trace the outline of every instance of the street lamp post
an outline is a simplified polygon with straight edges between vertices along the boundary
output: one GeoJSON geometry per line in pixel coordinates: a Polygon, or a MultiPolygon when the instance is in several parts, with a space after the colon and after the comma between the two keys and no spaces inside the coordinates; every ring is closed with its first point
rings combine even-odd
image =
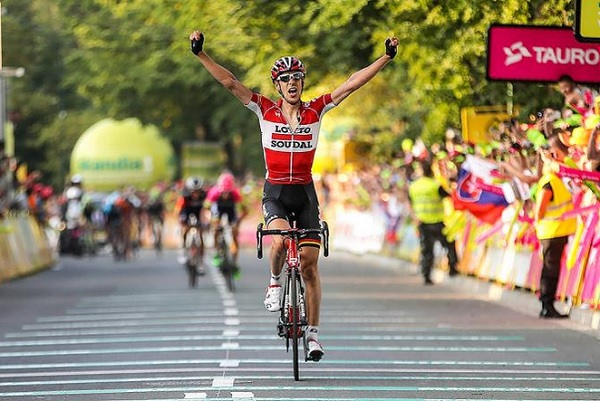
{"type": "Polygon", "coordinates": [[[8,103],[7,105],[9,79],[14,77],[19,78],[25,75],[25,69],[22,67],[15,68],[13,67],[0,67],[0,140],[6,140],[5,133],[7,118],[8,103]]]}
{"type": "MultiPolygon", "coordinates": [[[[17,68],[7,67],[3,67],[2,46],[2,27],[1,20],[4,13],[4,9],[2,6],[2,1],[0,0],[0,142],[4,142],[6,138],[5,127],[7,120],[7,102],[8,82],[8,78],[15,77],[21,77],[25,74],[25,69],[21,67],[17,68]]],[[[4,148],[0,150],[4,153],[4,148]]]]}

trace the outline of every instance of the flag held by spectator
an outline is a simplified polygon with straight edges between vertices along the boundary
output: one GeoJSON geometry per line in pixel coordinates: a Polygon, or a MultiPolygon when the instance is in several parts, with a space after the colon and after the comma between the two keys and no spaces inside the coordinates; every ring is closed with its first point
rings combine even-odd
{"type": "Polygon", "coordinates": [[[467,154],[466,160],[462,165],[459,173],[457,187],[452,196],[455,209],[460,210],[465,210],[469,212],[478,219],[488,223],[493,224],[499,220],[504,209],[508,204],[504,196],[501,185],[494,182],[494,177],[497,170],[497,165],[481,158],[467,154]]]}

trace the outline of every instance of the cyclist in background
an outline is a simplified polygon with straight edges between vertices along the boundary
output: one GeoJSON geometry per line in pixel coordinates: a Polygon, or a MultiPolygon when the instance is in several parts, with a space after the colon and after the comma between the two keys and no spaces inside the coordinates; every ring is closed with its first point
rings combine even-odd
{"type": "Polygon", "coordinates": [[[115,190],[106,197],[104,201],[103,210],[105,217],[106,230],[108,234],[108,241],[112,246],[116,257],[121,257],[125,259],[130,256],[131,246],[131,232],[134,213],[134,206],[130,201],[127,195],[127,191],[122,191],[115,190]]]}
{"type": "MultiPolygon", "coordinates": [[[[215,238],[214,243],[217,244],[217,233],[216,229],[219,224],[222,224],[223,217],[227,216],[227,223],[232,227],[232,233],[233,245],[231,254],[236,274],[239,268],[237,263],[239,244],[239,223],[247,214],[246,206],[242,204],[242,196],[240,191],[236,185],[234,176],[229,172],[224,172],[219,177],[216,184],[208,192],[207,199],[211,212],[215,238]],[[238,215],[238,207],[240,210],[240,215],[238,215]]],[[[221,262],[215,259],[215,264],[217,265],[221,262]]]]}
{"type": "Polygon", "coordinates": [[[162,231],[164,223],[165,213],[165,204],[164,197],[167,187],[165,183],[159,182],[150,189],[146,205],[147,221],[147,226],[153,237],[153,242],[154,248],[158,250],[162,249],[162,231]]]}
{"type": "MultiPolygon", "coordinates": [[[[320,228],[320,211],[311,171],[317,144],[320,126],[323,115],[371,80],[393,59],[397,52],[398,38],[388,38],[385,42],[385,53],[369,65],[353,74],[343,83],[331,92],[305,102],[300,99],[305,85],[306,70],[303,63],[293,55],[277,59],[271,69],[271,79],[281,98],[275,102],[247,88],[228,70],[216,62],[203,51],[204,35],[197,30],[190,34],[191,50],[210,74],[258,117],[262,135],[262,143],[267,171],[263,194],[263,212],[266,225],[270,229],[285,229],[290,227],[288,215],[295,212],[297,228],[320,228]]],[[[308,322],[307,339],[309,360],[318,361],[325,352],[318,340],[321,294],[321,288],[318,266],[320,239],[318,233],[301,239],[302,274],[306,284],[306,295],[308,322]]],[[[274,236],[270,256],[271,277],[264,303],[268,311],[278,311],[281,307],[281,289],[282,270],[285,259],[284,242],[282,236],[274,236]]]]}
{"type": "MultiPolygon", "coordinates": [[[[179,258],[179,263],[183,264],[187,263],[186,249],[185,249],[187,237],[190,228],[189,223],[189,216],[194,214],[199,224],[197,228],[200,233],[200,254],[201,264],[203,265],[204,250],[203,229],[204,221],[203,214],[204,204],[206,200],[207,191],[204,187],[204,181],[198,177],[189,177],[185,182],[181,196],[177,199],[175,207],[175,213],[179,216],[179,220],[181,228],[182,238],[182,247],[181,254],[179,258]]],[[[198,271],[201,274],[205,273],[202,266],[198,271]]]]}
{"type": "Polygon", "coordinates": [[[85,191],[83,184],[83,179],[81,175],[75,173],[65,187],[63,194],[63,203],[61,206],[63,216],[65,216],[67,211],[73,200],[76,200],[78,204],[78,208],[80,207],[84,219],[84,223],[88,224],[91,220],[92,206],[89,197],[85,191]],[[77,194],[76,197],[72,195],[77,194]]]}

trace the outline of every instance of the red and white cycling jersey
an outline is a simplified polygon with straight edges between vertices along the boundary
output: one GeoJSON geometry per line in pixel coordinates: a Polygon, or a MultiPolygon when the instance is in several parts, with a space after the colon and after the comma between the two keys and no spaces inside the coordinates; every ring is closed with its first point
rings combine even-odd
{"type": "Polygon", "coordinates": [[[253,93],[250,101],[246,106],[258,116],[260,124],[267,173],[265,178],[270,182],[276,184],[307,184],[312,182],[312,167],[318,140],[321,121],[324,114],[335,106],[330,94],[326,94],[313,99],[308,102],[302,102],[299,112],[300,120],[298,125],[293,132],[281,109],[282,102],[281,98],[277,103],[259,94],[253,93]]]}

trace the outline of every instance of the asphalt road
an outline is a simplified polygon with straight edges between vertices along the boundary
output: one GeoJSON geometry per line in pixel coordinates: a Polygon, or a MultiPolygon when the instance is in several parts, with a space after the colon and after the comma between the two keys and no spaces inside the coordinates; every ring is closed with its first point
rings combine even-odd
{"type": "Polygon", "coordinates": [[[587,331],[571,321],[547,321],[537,318],[537,301],[527,293],[515,302],[495,301],[496,295],[489,287],[473,288],[474,278],[437,276],[438,284],[426,288],[412,266],[382,258],[356,256],[333,251],[331,257],[322,260],[323,295],[321,337],[326,353],[321,363],[301,362],[301,382],[293,381],[291,358],[275,330],[277,315],[263,310],[262,299],[268,276],[265,260],[257,260],[251,249],[244,251],[241,261],[243,272],[234,294],[227,292],[219,274],[212,267],[196,289],[189,289],[184,271],[172,250],[159,258],[152,250],[143,251],[136,260],[115,264],[109,255],[81,259],[63,258],[56,267],[33,276],[0,285],[0,400],[373,400],[600,400],[600,348],[595,331],[587,331]]]}

